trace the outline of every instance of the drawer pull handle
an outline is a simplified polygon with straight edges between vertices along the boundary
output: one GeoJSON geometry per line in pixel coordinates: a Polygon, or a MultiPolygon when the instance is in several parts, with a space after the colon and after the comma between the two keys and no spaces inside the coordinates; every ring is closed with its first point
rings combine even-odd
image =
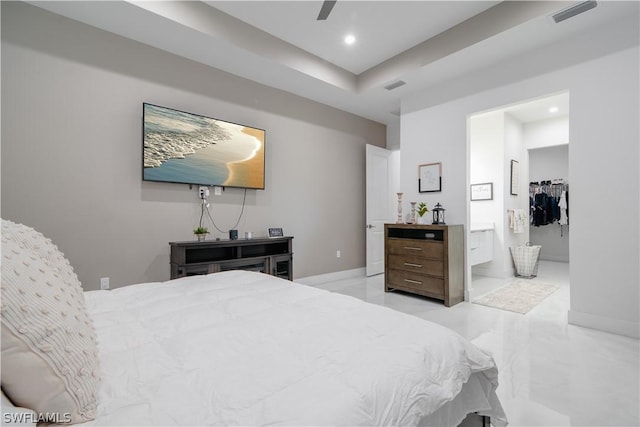
{"type": "Polygon", "coordinates": [[[420,264],[411,263],[405,262],[404,265],[409,267],[422,268],[422,265],[420,264]]]}
{"type": "Polygon", "coordinates": [[[420,247],[409,247],[405,246],[404,249],[409,250],[422,251],[422,248],[420,247]]]}
{"type": "Polygon", "coordinates": [[[412,280],[408,279],[404,279],[404,281],[409,283],[421,285],[423,283],[420,281],[412,280]]]}

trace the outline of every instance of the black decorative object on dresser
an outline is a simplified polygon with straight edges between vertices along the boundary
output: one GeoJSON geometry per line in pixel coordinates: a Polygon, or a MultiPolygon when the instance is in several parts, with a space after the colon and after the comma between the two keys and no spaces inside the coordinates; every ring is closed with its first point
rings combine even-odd
{"type": "Polygon", "coordinates": [[[293,278],[292,271],[293,267],[292,238],[287,236],[278,238],[259,238],[228,240],[222,240],[170,242],[171,252],[170,256],[171,272],[171,279],[181,277],[236,269],[257,271],[276,276],[289,280],[293,278]]]}
{"type": "Polygon", "coordinates": [[[385,292],[399,290],[442,300],[447,308],[464,300],[464,234],[462,225],[426,225],[404,224],[385,224],[385,292]]]}

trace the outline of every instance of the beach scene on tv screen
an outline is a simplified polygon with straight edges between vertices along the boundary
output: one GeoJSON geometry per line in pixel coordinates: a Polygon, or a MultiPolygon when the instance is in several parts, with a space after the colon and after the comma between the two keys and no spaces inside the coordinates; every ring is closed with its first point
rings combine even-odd
{"type": "Polygon", "coordinates": [[[238,187],[264,188],[264,142],[265,134],[262,130],[149,104],[144,104],[144,180],[238,187]]]}

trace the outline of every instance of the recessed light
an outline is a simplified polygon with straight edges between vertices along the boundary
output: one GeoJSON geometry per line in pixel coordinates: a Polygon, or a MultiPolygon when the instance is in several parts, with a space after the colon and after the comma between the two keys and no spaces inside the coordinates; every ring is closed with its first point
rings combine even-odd
{"type": "Polygon", "coordinates": [[[548,111],[551,113],[556,113],[560,110],[559,109],[557,106],[554,106],[550,107],[548,111]]]}
{"type": "Polygon", "coordinates": [[[356,40],[355,36],[351,34],[349,34],[345,36],[344,40],[345,44],[350,45],[354,44],[356,40]]]}

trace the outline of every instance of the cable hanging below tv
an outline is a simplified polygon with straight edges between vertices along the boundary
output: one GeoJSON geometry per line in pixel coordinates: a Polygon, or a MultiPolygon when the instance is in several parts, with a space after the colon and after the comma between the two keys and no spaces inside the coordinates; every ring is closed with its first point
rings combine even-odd
{"type": "Polygon", "coordinates": [[[143,103],[143,181],[150,181],[251,189],[265,189],[265,130],[147,103],[143,103]]]}

